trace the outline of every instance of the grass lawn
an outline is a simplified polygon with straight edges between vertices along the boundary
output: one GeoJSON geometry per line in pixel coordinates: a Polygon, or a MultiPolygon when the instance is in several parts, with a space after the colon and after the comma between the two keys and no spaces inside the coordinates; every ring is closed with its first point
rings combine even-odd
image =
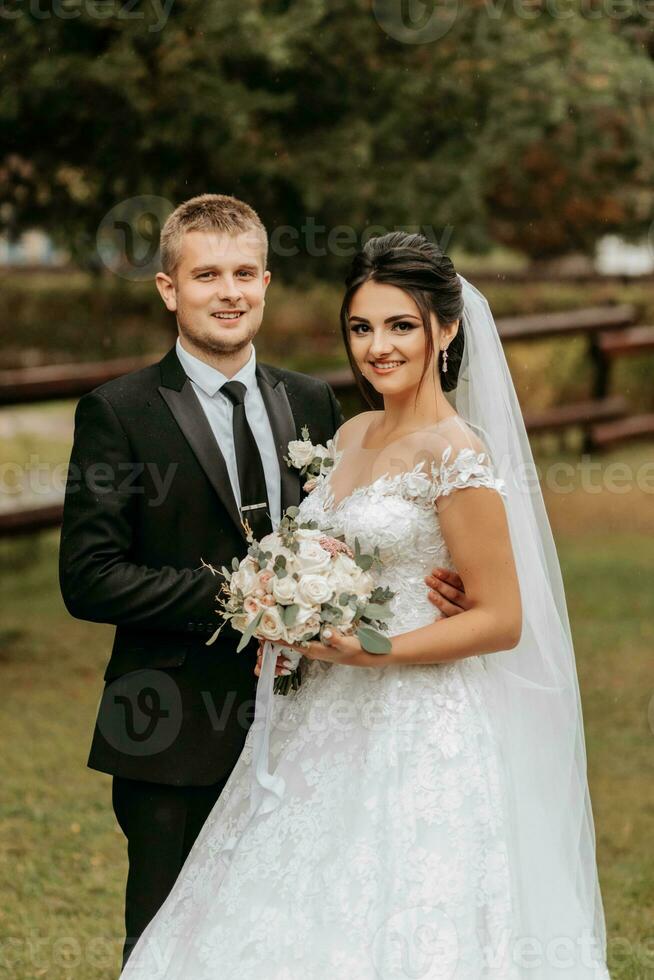
{"type": "MultiPolygon", "coordinates": [[[[0,819],[0,978],[66,980],[106,980],[117,977],[122,933],[122,902],[126,864],[124,842],[110,807],[110,777],[86,769],[86,759],[112,628],[70,620],[59,597],[56,575],[57,532],[24,541],[0,543],[0,584],[4,614],[0,635],[0,727],[3,767],[0,819]]],[[[651,666],[654,631],[653,549],[654,513],[652,490],[631,488],[627,493],[612,492],[605,478],[610,463],[624,463],[636,471],[654,457],[654,445],[622,449],[603,461],[597,494],[584,489],[581,469],[568,492],[547,490],[547,502],[563,566],[576,647],[586,727],[590,777],[597,832],[598,854],[609,936],[610,963],[614,980],[654,980],[654,851],[654,784],[652,766],[654,708],[651,666]]]]}

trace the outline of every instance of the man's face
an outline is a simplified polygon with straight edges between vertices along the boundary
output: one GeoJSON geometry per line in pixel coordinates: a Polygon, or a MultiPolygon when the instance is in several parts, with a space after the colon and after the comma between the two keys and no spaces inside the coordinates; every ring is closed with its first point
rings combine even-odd
{"type": "Polygon", "coordinates": [[[259,329],[263,315],[265,294],[271,275],[264,268],[264,243],[251,231],[238,235],[215,232],[191,231],[185,233],[182,243],[182,253],[174,279],[158,273],[157,285],[167,308],[176,314],[180,337],[192,351],[218,356],[233,355],[247,348],[259,329]]]}

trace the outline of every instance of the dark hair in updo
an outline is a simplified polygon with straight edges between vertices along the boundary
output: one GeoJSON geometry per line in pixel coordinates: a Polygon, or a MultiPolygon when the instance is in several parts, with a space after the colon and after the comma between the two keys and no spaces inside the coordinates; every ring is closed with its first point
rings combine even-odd
{"type": "MultiPolygon", "coordinates": [[[[349,335],[349,307],[355,292],[368,280],[395,286],[411,296],[420,311],[426,338],[425,363],[419,386],[423,383],[434,355],[434,346],[430,314],[435,314],[439,324],[445,325],[462,318],[463,310],[462,284],[450,258],[435,244],[422,235],[402,232],[393,232],[369,240],[354,258],[346,282],[346,291],[340,313],[342,333],[349,360],[358,386],[370,406],[377,409],[383,405],[382,397],[358,369],[351,350],[349,335]]],[[[442,390],[447,391],[456,388],[464,345],[463,323],[461,319],[457,333],[448,346],[447,372],[442,373],[442,352],[438,353],[437,365],[440,375],[442,390]]]]}

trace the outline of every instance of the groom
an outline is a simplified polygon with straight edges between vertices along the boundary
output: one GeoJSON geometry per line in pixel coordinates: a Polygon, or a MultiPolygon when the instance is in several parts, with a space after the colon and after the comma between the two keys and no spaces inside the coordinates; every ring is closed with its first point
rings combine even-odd
{"type": "MultiPolygon", "coordinates": [[[[269,531],[286,508],[301,501],[299,475],[283,462],[288,444],[306,424],[313,442],[327,443],[343,420],[337,401],[326,382],[258,363],[252,342],[261,324],[268,283],[266,231],[253,208],[235,198],[207,193],[182,203],[165,222],[161,238],[161,267],[155,282],[167,309],[176,315],[179,336],[175,346],[156,364],[103,385],[80,400],[75,417],[75,435],[67,485],[60,553],[60,586],[68,611],[77,618],[116,625],[88,765],[113,776],[113,808],[128,843],[124,964],[140,935],[167,897],[200,830],[222,790],[241,751],[254,712],[256,642],[236,656],[237,635],[226,626],[213,646],[205,643],[217,627],[216,596],[221,582],[202,561],[218,567],[246,554],[245,517],[258,538],[269,531]]],[[[429,580],[432,601],[447,615],[465,606],[460,580],[446,574],[429,580]]]]}

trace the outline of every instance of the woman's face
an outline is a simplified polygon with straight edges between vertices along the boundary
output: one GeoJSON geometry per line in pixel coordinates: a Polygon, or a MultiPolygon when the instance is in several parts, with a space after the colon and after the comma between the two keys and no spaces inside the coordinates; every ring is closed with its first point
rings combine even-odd
{"type": "MultiPolygon", "coordinates": [[[[417,388],[425,368],[426,338],[421,314],[413,298],[396,286],[369,280],[358,289],[351,300],[348,320],[349,340],[353,356],[361,373],[381,395],[395,395],[417,388]]],[[[439,354],[439,342],[444,345],[443,330],[439,325],[436,317],[432,312],[431,323],[435,355],[439,354]]],[[[427,374],[433,373],[433,357],[427,368],[427,374]]],[[[455,323],[452,337],[456,331],[455,323]]]]}

